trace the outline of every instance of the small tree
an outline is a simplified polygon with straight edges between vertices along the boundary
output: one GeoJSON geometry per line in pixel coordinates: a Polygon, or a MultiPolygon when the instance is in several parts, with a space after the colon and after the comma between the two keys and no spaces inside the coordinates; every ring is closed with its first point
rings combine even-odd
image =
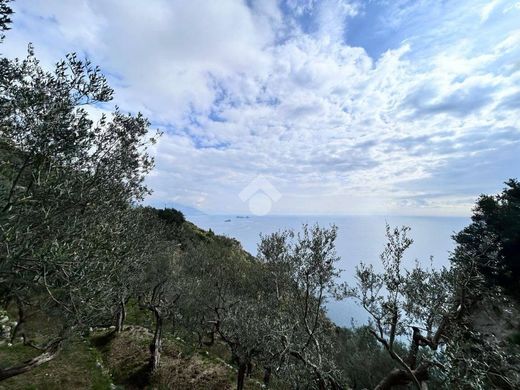
{"type": "Polygon", "coordinates": [[[289,230],[272,234],[262,238],[258,251],[260,260],[265,264],[268,275],[264,283],[266,291],[270,292],[269,304],[278,317],[271,332],[272,336],[268,349],[271,362],[279,361],[277,370],[283,370],[292,381],[299,384],[302,368],[308,372],[312,382],[320,389],[328,387],[335,389],[341,387],[334,361],[333,344],[334,327],[325,314],[325,303],[334,293],[339,272],[334,266],[338,259],[335,250],[336,226],[327,229],[321,228],[317,225],[311,227],[304,225],[301,233],[297,234],[289,230]]]}
{"type": "Polygon", "coordinates": [[[375,388],[379,390],[389,389],[395,386],[413,383],[420,389],[426,388],[432,369],[442,367],[441,358],[436,352],[454,331],[457,322],[461,315],[462,306],[454,293],[453,273],[443,268],[439,271],[423,269],[418,263],[412,270],[406,270],[403,265],[405,252],[414,241],[408,237],[409,227],[391,229],[387,224],[386,231],[388,242],[381,256],[383,272],[376,272],[372,265],[361,264],[356,271],[358,283],[356,288],[346,290],[347,295],[356,298],[361,305],[370,315],[369,331],[388,353],[398,366],[387,374],[375,388]],[[404,355],[397,342],[406,335],[410,336],[409,347],[404,355]]]}
{"type": "Polygon", "coordinates": [[[149,371],[152,372],[159,367],[162,345],[163,328],[166,319],[171,318],[175,313],[177,303],[181,295],[181,291],[178,274],[177,263],[177,256],[175,253],[175,248],[170,244],[166,244],[161,251],[155,251],[154,256],[151,257],[147,267],[143,272],[144,278],[141,283],[141,293],[139,296],[139,302],[140,306],[149,310],[152,314],[155,322],[154,335],[150,345],[150,350],[149,371]]]}
{"type": "MultiPolygon", "coordinates": [[[[349,386],[346,388],[359,389],[374,389],[378,384],[395,366],[395,362],[373,336],[370,332],[369,328],[365,326],[357,327],[352,326],[351,328],[336,328],[336,358],[338,367],[341,371],[349,386]]],[[[406,355],[406,350],[404,345],[400,341],[394,347],[399,354],[406,355]]]]}
{"type": "Polygon", "coordinates": [[[233,362],[237,364],[237,389],[243,389],[247,371],[253,360],[262,353],[269,328],[270,309],[261,298],[259,284],[259,277],[257,273],[261,271],[256,263],[232,240],[215,236],[210,241],[194,247],[189,250],[183,260],[183,267],[188,283],[192,288],[185,300],[189,305],[184,312],[184,320],[194,324],[200,343],[209,335],[208,344],[212,344],[217,337],[227,345],[231,353],[233,362]]]}
{"type": "Polygon", "coordinates": [[[116,272],[112,273],[110,281],[112,294],[111,308],[116,332],[120,333],[123,329],[126,316],[126,306],[130,298],[137,298],[142,291],[143,274],[152,260],[149,255],[156,253],[158,243],[164,241],[163,227],[157,219],[154,213],[147,208],[137,207],[128,209],[121,219],[121,231],[124,235],[124,242],[119,241],[119,245],[113,247],[113,251],[118,251],[114,254],[118,259],[116,266],[116,272]]]}

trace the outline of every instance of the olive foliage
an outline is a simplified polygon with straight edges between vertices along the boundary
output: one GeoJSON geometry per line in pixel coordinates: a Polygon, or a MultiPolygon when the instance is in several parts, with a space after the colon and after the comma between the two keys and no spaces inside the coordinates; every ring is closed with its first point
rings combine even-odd
{"type": "MultiPolygon", "coordinates": [[[[114,113],[94,118],[89,112],[106,109],[114,94],[101,70],[72,53],[50,70],[41,66],[30,44],[26,59],[0,59],[0,304],[18,306],[19,320],[11,338],[21,333],[24,343],[33,345],[23,330],[26,308],[36,306],[59,324],[57,336],[41,347],[42,354],[27,362],[0,370],[0,381],[25,372],[52,359],[58,353],[61,344],[72,332],[82,332],[90,327],[115,325],[115,332],[124,331],[127,304],[132,298],[152,317],[154,332],[150,344],[149,371],[152,375],[161,363],[162,343],[167,323],[195,337],[199,346],[225,345],[236,368],[236,387],[241,390],[254,370],[262,370],[264,387],[270,387],[274,377],[281,387],[300,389],[333,389],[370,387],[381,390],[405,386],[467,389],[518,388],[518,350],[504,348],[505,341],[487,336],[474,325],[475,314],[484,301],[497,303],[519,299],[520,186],[517,180],[509,180],[503,193],[496,196],[480,196],[470,225],[454,237],[457,246],[452,258],[452,268],[435,269],[406,263],[405,256],[412,243],[408,227],[386,229],[387,243],[380,257],[382,271],[363,263],[356,269],[357,286],[340,285],[336,250],[337,228],[304,225],[299,233],[289,229],[261,237],[256,258],[243,251],[238,241],[195,229],[177,209],[158,210],[138,205],[149,192],[143,180],[154,166],[148,150],[159,134],[149,131],[150,122],[140,114],[125,114],[116,107],[114,113]],[[340,329],[327,316],[326,303],[337,298],[355,298],[371,317],[369,324],[357,329],[340,329]]],[[[8,0],[0,0],[0,43],[9,27],[12,13],[8,0]]]]}
{"type": "MultiPolygon", "coordinates": [[[[4,304],[16,302],[20,310],[25,306],[37,306],[60,320],[63,330],[79,329],[111,321],[118,275],[126,268],[128,259],[136,256],[134,244],[130,238],[134,229],[132,204],[142,199],[148,192],[143,179],[153,166],[153,160],[145,150],[156,139],[150,136],[149,123],[141,114],[127,115],[117,110],[109,117],[102,114],[98,120],[92,120],[85,107],[105,103],[112,99],[113,93],[100,69],[72,54],[49,70],[42,68],[30,45],[25,60],[0,58],[0,296],[4,304]]],[[[6,2],[1,2],[3,32],[9,19],[6,2]]]]}

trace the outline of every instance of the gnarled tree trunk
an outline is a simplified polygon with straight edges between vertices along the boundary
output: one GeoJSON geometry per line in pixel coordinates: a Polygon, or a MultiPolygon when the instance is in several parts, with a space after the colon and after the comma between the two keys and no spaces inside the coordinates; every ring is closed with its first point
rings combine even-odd
{"type": "Polygon", "coordinates": [[[54,341],[47,347],[43,353],[19,365],[14,366],[3,369],[0,369],[0,381],[22,374],[51,360],[55,358],[59,351],[62,345],[63,339],[61,338],[54,341]]]}
{"type": "Polygon", "coordinates": [[[240,360],[239,361],[237,377],[237,390],[243,390],[244,386],[245,378],[247,370],[247,363],[240,360]]]}
{"type": "Polygon", "coordinates": [[[124,324],[124,322],[126,318],[126,306],[125,302],[122,298],[119,303],[119,305],[116,318],[116,325],[115,323],[116,328],[116,332],[119,333],[123,330],[124,324]]]}
{"type": "Polygon", "coordinates": [[[13,343],[16,337],[20,334],[23,339],[23,343],[26,344],[27,342],[24,326],[26,321],[26,315],[24,306],[23,302],[19,299],[17,299],[18,316],[18,320],[17,323],[12,332],[11,339],[11,343],[13,343]]]}
{"type": "Polygon", "coordinates": [[[271,371],[272,371],[271,367],[264,367],[264,369],[263,384],[265,388],[269,388],[271,376],[271,371]]]}
{"type": "MultiPolygon", "coordinates": [[[[403,386],[408,384],[414,382],[414,380],[406,370],[397,368],[391,371],[386,377],[381,380],[374,390],[389,390],[396,386],[403,386]]],[[[421,384],[421,390],[426,390],[428,389],[426,380],[428,379],[428,371],[426,366],[419,366],[413,373],[415,377],[421,384]]]]}
{"type": "Polygon", "coordinates": [[[150,345],[150,364],[149,362],[150,371],[154,371],[159,366],[161,350],[162,338],[162,333],[163,321],[161,311],[156,307],[152,307],[151,309],[154,314],[155,320],[155,330],[153,339],[150,345]]]}

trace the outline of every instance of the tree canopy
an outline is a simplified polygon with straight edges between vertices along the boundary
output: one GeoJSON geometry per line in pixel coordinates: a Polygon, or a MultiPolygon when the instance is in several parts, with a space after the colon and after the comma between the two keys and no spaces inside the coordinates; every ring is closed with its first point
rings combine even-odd
{"type": "MultiPolygon", "coordinates": [[[[160,134],[151,130],[149,121],[140,113],[126,114],[116,107],[112,114],[93,118],[88,109],[110,102],[114,93],[100,69],[72,53],[50,70],[42,67],[30,44],[26,59],[0,58],[0,305],[17,308],[18,320],[9,339],[14,342],[19,335],[24,346],[38,350],[42,354],[10,367],[0,367],[0,381],[20,375],[53,359],[71,335],[84,336],[94,327],[114,328],[114,337],[124,332],[129,305],[145,312],[148,320],[138,324],[151,328],[145,371],[151,378],[161,366],[166,332],[181,334],[199,348],[221,346],[227,350],[238,390],[243,389],[255,366],[262,371],[263,386],[292,389],[399,388],[414,386],[420,389],[518,388],[520,355],[515,344],[479,328],[476,318],[485,309],[520,301],[520,182],[511,178],[500,195],[481,195],[476,204],[471,224],[453,237],[457,246],[451,258],[451,266],[438,269],[419,263],[405,267],[405,258],[412,243],[409,227],[386,228],[387,242],[379,259],[381,269],[362,262],[355,270],[356,285],[342,284],[336,250],[337,226],[303,225],[299,231],[284,230],[260,237],[257,256],[245,252],[237,240],[197,228],[178,209],[145,207],[141,203],[149,192],[144,179],[154,166],[148,149],[160,134]],[[327,303],[334,299],[354,299],[369,313],[370,322],[352,330],[339,327],[327,317],[327,303]],[[36,345],[24,328],[29,310],[43,312],[56,326],[44,344],[36,345]]],[[[12,13],[7,0],[0,0],[0,34],[8,30],[12,13]]]]}
{"type": "Polygon", "coordinates": [[[520,182],[514,178],[506,181],[504,190],[499,195],[481,195],[476,204],[472,217],[472,223],[453,237],[457,245],[454,260],[457,264],[475,262],[488,287],[500,287],[509,295],[520,302],[520,182]]]}

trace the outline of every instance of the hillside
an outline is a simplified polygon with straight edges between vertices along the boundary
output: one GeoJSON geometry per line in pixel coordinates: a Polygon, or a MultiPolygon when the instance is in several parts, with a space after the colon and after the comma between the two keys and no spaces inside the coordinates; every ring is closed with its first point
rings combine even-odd
{"type": "MultiPolygon", "coordinates": [[[[92,329],[67,341],[56,358],[23,374],[0,382],[0,389],[112,389],[116,388],[135,389],[146,387],[162,389],[230,389],[234,387],[236,368],[231,365],[231,357],[225,346],[220,343],[199,347],[195,341],[182,339],[179,335],[187,335],[187,330],[166,326],[163,342],[161,367],[150,377],[147,371],[149,356],[149,346],[153,336],[153,320],[148,311],[141,308],[134,301],[128,304],[127,320],[122,332],[118,334],[114,331],[114,327],[92,329]]],[[[4,337],[0,342],[0,370],[36,356],[42,353],[32,346],[23,344],[23,340],[20,336],[11,342],[9,336],[16,323],[17,313],[13,304],[7,311],[0,312],[0,320],[4,337]]],[[[247,256],[251,256],[243,251],[237,241],[200,229],[190,222],[185,221],[175,228],[175,236],[185,245],[197,243],[220,242],[224,245],[230,245],[247,256]]],[[[23,327],[24,333],[33,345],[37,345],[56,333],[54,319],[34,308],[29,308],[26,314],[27,320],[23,327]]],[[[259,388],[261,373],[254,371],[252,375],[257,376],[259,380],[250,380],[245,388],[259,388]]]]}
{"type": "MultiPolygon", "coordinates": [[[[468,198],[478,190],[497,191],[490,183],[518,172],[481,169],[476,158],[514,155],[495,146],[509,144],[516,131],[504,121],[511,117],[501,112],[496,143],[476,121],[460,121],[471,105],[470,78],[453,77],[453,86],[436,97],[429,92],[431,79],[419,77],[429,88],[403,78],[405,90],[388,95],[397,112],[355,89],[381,92],[388,84],[379,72],[411,75],[411,49],[387,50],[380,60],[357,61],[367,53],[361,48],[349,49],[327,37],[298,39],[298,18],[309,21],[306,13],[262,36],[278,42],[253,39],[272,55],[292,49],[282,61],[260,61],[262,70],[248,81],[246,67],[259,61],[247,61],[229,73],[219,66],[209,72],[199,65],[224,47],[219,44],[192,58],[163,51],[154,56],[120,57],[121,51],[96,56],[116,35],[104,34],[102,44],[85,51],[77,33],[41,34],[57,55],[62,35],[71,35],[80,54],[69,53],[61,60],[38,59],[31,43],[24,59],[0,55],[0,389],[169,389],[414,390],[516,390],[520,388],[519,306],[520,302],[520,181],[510,178],[500,194],[481,195],[474,206],[470,224],[452,236],[455,246],[444,266],[411,260],[412,227],[386,224],[386,241],[379,255],[372,253],[355,267],[340,269],[341,255],[356,257],[353,239],[342,239],[335,224],[306,223],[260,236],[255,257],[245,251],[237,240],[195,227],[179,209],[142,206],[145,200],[166,203],[172,199],[204,204],[209,209],[233,210],[232,198],[247,198],[251,212],[326,212],[330,214],[412,211],[413,215],[469,210],[468,198]],[[332,299],[358,303],[370,320],[362,324],[340,329],[326,312],[332,299]],[[189,101],[198,95],[197,86],[206,85],[216,92],[194,99],[213,104],[203,108],[193,100],[169,120],[169,112],[183,106],[153,90],[159,83],[169,89],[189,87],[189,101]],[[121,59],[120,65],[139,65],[139,83],[128,83],[117,65],[107,75],[86,56],[121,59]],[[340,60],[329,82],[308,83],[315,73],[307,64],[331,64],[340,60]],[[307,96],[329,110],[291,109],[291,104],[307,96]],[[443,112],[457,115],[457,127],[435,119],[429,128],[424,120],[443,112]],[[249,107],[253,102],[273,126],[255,120],[249,107]],[[370,126],[379,105],[384,108],[382,126],[370,126]],[[190,82],[167,86],[176,74],[190,75],[190,82]],[[165,66],[164,60],[176,57],[189,67],[165,66]],[[357,108],[362,102],[374,102],[361,118],[357,108]],[[123,88],[123,99],[116,97],[110,81],[123,88]],[[313,83],[324,93],[323,98],[312,99],[313,83]],[[289,86],[288,93],[271,94],[275,86],[289,86]],[[366,72],[356,83],[349,68],[366,72]],[[415,105],[417,116],[396,114],[415,105]],[[445,167],[469,169],[465,185],[463,170],[441,171],[445,167]],[[193,76],[201,71],[208,79],[199,84],[193,76]],[[143,87],[164,103],[157,107],[143,87]],[[366,127],[385,131],[373,136],[365,131],[366,127]],[[465,136],[482,132],[483,142],[465,136]],[[432,101],[416,105],[421,94],[432,101]],[[157,63],[169,74],[153,72],[157,63]],[[320,62],[301,54],[317,53],[320,62]],[[306,124],[291,126],[298,116],[306,124]],[[473,172],[486,173],[482,183],[473,172]],[[406,126],[393,126],[406,117],[406,126]]],[[[19,27],[50,21],[55,29],[64,15],[75,30],[85,20],[90,24],[80,35],[111,25],[133,28],[132,34],[122,34],[125,48],[135,49],[139,39],[154,48],[180,41],[162,33],[171,15],[149,6],[98,5],[98,11],[113,9],[117,18],[86,18],[79,6],[55,13],[58,1],[34,8],[35,1],[27,10],[32,19],[19,27]],[[153,42],[141,26],[151,19],[161,37],[153,42]],[[135,23],[114,23],[135,10],[135,23]]],[[[212,7],[231,15],[235,30],[240,19],[260,28],[279,19],[263,2],[234,2],[264,15],[256,21],[227,7],[212,7]]],[[[4,46],[13,20],[24,13],[11,9],[12,0],[0,0],[0,52],[19,45],[25,38],[4,46]]],[[[205,34],[180,34],[182,46],[197,50],[190,38],[206,36],[214,24],[199,15],[205,8],[197,5],[197,22],[205,34]]],[[[369,229],[353,224],[372,249],[379,246],[369,229]]],[[[492,104],[495,108],[511,106],[503,99],[492,104]]],[[[335,12],[317,12],[325,22],[335,12]]],[[[497,42],[513,42],[504,35],[497,42]]]]}
{"type": "MultiPolygon", "coordinates": [[[[108,389],[115,388],[136,389],[145,387],[187,389],[232,389],[235,375],[232,367],[221,358],[217,349],[197,350],[192,344],[187,344],[177,337],[169,336],[164,338],[162,362],[161,366],[150,379],[146,371],[148,360],[148,347],[154,334],[148,328],[135,325],[127,325],[121,334],[117,334],[111,329],[95,330],[88,335],[70,340],[55,359],[24,374],[6,380],[0,384],[0,389],[108,389]]],[[[36,356],[39,352],[17,341],[11,344],[4,341],[0,347],[0,359],[2,368],[36,356]]]]}

